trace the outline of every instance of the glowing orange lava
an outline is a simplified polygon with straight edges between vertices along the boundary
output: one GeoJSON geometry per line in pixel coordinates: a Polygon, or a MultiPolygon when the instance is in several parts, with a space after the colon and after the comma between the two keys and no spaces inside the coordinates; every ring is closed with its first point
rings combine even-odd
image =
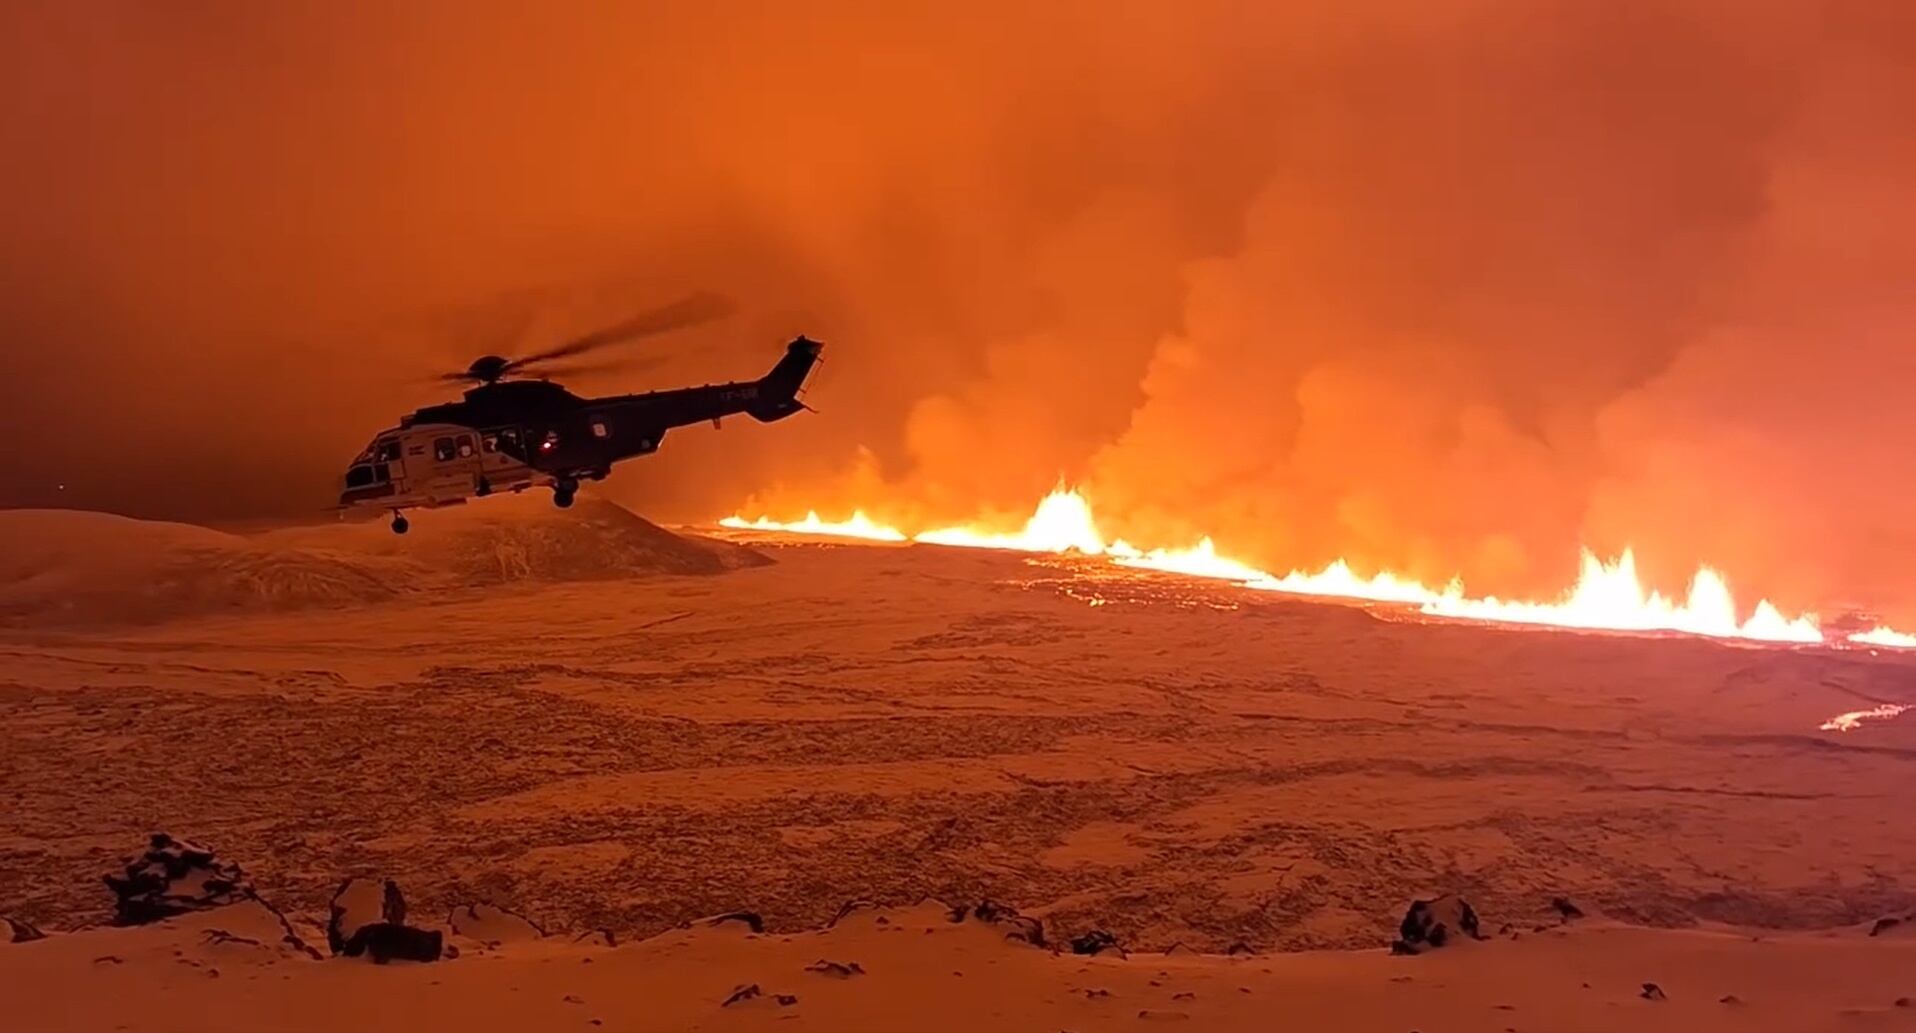
{"type": "Polygon", "coordinates": [[[1868,631],[1851,634],[1846,638],[1849,642],[1861,645],[1885,647],[1899,649],[1916,649],[1916,635],[1901,633],[1881,624],[1868,631]]]}
{"type": "Polygon", "coordinates": [[[1101,555],[1110,550],[1097,528],[1088,502],[1076,491],[1061,488],[1052,492],[1041,501],[1022,529],[1009,533],[982,532],[969,528],[948,528],[926,531],[914,536],[915,541],[939,545],[1059,553],[1075,551],[1088,555],[1101,555]]]}
{"type": "Polygon", "coordinates": [[[904,542],[908,537],[896,529],[876,524],[861,511],[855,511],[848,520],[840,522],[822,521],[816,511],[810,511],[802,520],[786,523],[774,522],[763,516],[751,522],[737,516],[728,517],[720,521],[720,525],[726,528],[833,537],[844,537],[878,541],[904,542]]]}
{"type": "Polygon", "coordinates": [[[1699,635],[1785,642],[1817,643],[1823,638],[1813,616],[1786,617],[1766,600],[1759,600],[1749,619],[1739,622],[1737,606],[1722,575],[1707,567],[1698,568],[1684,601],[1679,602],[1645,590],[1639,578],[1633,554],[1627,550],[1616,562],[1607,565],[1586,550],[1582,557],[1582,571],[1574,588],[1557,602],[1544,604],[1463,598],[1460,591],[1423,607],[1425,612],[1455,617],[1609,630],[1650,631],[1676,631],[1699,635]]]}
{"type": "Polygon", "coordinates": [[[1909,710],[1908,706],[1896,704],[1882,704],[1868,710],[1847,712],[1833,717],[1819,726],[1819,730],[1845,732],[1856,730],[1865,720],[1885,720],[1893,718],[1909,710]]]}
{"type": "MultiPolygon", "coordinates": [[[[1208,536],[1191,547],[1141,549],[1121,539],[1108,541],[1099,530],[1089,502],[1077,490],[1060,487],[1045,497],[1022,528],[1003,532],[968,526],[933,529],[913,535],[869,520],[861,510],[843,523],[823,522],[813,513],[793,524],[728,518],[720,523],[731,528],[829,535],[954,546],[1103,557],[1120,566],[1233,582],[1248,589],[1412,605],[1425,614],[1446,618],[1609,631],[1669,632],[1770,642],[1817,643],[1825,641],[1813,615],[1786,616],[1767,600],[1759,600],[1745,618],[1720,572],[1700,566],[1681,601],[1644,588],[1630,550],[1608,563],[1586,550],[1576,584],[1555,601],[1541,602],[1470,597],[1456,579],[1440,589],[1386,571],[1362,576],[1341,559],[1315,573],[1295,570],[1279,576],[1220,554],[1208,536]]],[[[1916,649],[1916,637],[1880,627],[1847,637],[1850,643],[1916,649]]]]}

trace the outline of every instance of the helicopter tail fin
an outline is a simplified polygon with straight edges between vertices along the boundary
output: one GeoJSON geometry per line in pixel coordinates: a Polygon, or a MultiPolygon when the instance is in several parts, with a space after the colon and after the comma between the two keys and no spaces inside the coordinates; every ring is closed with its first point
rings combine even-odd
{"type": "Polygon", "coordinates": [[[748,411],[756,420],[770,422],[793,414],[806,407],[798,397],[806,381],[820,360],[822,343],[800,336],[788,344],[786,353],[767,375],[759,381],[759,395],[748,411]]]}

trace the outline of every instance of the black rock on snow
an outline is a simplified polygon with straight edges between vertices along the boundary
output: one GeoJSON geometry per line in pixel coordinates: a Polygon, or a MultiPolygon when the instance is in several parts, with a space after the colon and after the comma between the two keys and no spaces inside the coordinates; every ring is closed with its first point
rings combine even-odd
{"type": "Polygon", "coordinates": [[[207,910],[254,898],[255,894],[238,865],[218,859],[212,850],[175,838],[165,833],[154,833],[145,852],[124,861],[123,874],[107,874],[103,880],[116,897],[114,925],[126,926],[147,924],[189,912],[207,910]]]}
{"type": "Polygon", "coordinates": [[[407,908],[402,894],[394,882],[355,878],[344,881],[332,900],[327,928],[328,945],[334,954],[349,957],[369,956],[375,963],[384,964],[394,959],[430,962],[439,960],[444,952],[444,937],[440,931],[405,925],[407,908]]]}
{"type": "Polygon", "coordinates": [[[1394,954],[1417,954],[1429,949],[1439,948],[1464,939],[1482,939],[1478,916],[1468,903],[1455,894],[1447,894],[1432,900],[1417,900],[1412,903],[1400,925],[1400,937],[1390,945],[1394,954]]]}

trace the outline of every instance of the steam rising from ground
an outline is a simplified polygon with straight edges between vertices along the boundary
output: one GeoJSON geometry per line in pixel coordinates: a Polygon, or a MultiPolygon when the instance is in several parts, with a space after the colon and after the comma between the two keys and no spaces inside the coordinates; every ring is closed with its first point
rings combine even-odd
{"type": "Polygon", "coordinates": [[[1455,2],[1326,13],[1317,5],[970,7],[943,15],[855,5],[752,12],[673,5],[579,18],[506,6],[51,8],[0,14],[0,142],[21,158],[0,175],[9,220],[0,328],[25,354],[0,388],[0,433],[36,442],[4,499],[199,517],[277,511],[323,497],[339,462],[400,411],[431,399],[406,378],[479,353],[550,338],[702,286],[742,299],[745,316],[691,333],[656,382],[754,374],[799,329],[833,345],[812,398],[823,414],[769,428],[682,432],[610,483],[617,498],[664,518],[865,507],[880,524],[1019,523],[1059,477],[1084,485],[1109,533],[1141,542],[1199,539],[1267,570],[1320,569],[1334,560],[1509,597],[1547,597],[1575,578],[1581,547],[1612,557],[1633,546],[1646,582],[1676,597],[1702,562],[1792,613],[1856,605],[1916,625],[1916,492],[1906,486],[1916,365],[1916,213],[1905,195],[1916,161],[1916,20],[1892,6],[1455,2]]]}

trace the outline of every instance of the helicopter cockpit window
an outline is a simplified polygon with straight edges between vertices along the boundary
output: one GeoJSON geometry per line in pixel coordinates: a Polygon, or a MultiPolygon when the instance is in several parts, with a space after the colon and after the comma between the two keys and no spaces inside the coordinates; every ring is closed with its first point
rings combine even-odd
{"type": "Polygon", "coordinates": [[[435,440],[434,445],[434,452],[436,460],[443,463],[452,461],[456,455],[454,442],[451,437],[442,437],[435,440]]]}
{"type": "Polygon", "coordinates": [[[471,436],[462,434],[456,440],[457,455],[461,458],[471,458],[474,454],[474,444],[471,436]]]}
{"type": "Polygon", "coordinates": [[[373,468],[368,465],[356,465],[350,468],[346,476],[345,486],[349,489],[367,487],[373,485],[375,477],[373,468]]]}

